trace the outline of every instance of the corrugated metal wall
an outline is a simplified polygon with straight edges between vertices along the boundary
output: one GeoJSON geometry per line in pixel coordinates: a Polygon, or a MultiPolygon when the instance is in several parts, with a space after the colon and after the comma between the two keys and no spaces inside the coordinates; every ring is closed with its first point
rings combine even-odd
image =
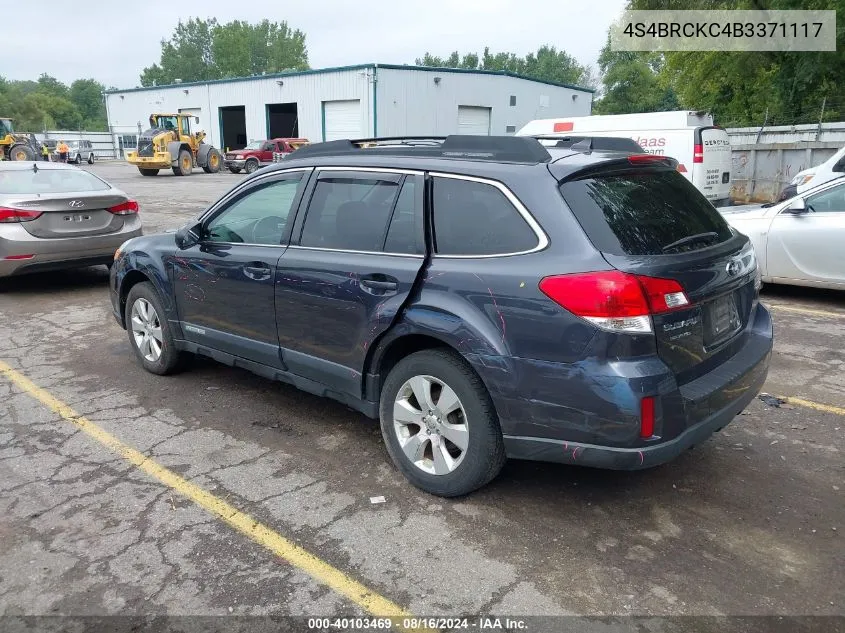
{"type": "Polygon", "coordinates": [[[377,129],[378,136],[419,135],[433,134],[442,135],[458,133],[458,105],[491,107],[491,134],[500,135],[508,133],[508,125],[517,130],[530,120],[560,116],[585,116],[591,113],[592,93],[505,76],[449,72],[437,70],[397,69],[378,68],[377,95],[378,106],[377,129]],[[516,105],[510,105],[511,96],[516,96],[516,105]]]}
{"type": "Polygon", "coordinates": [[[268,133],[266,104],[297,102],[299,135],[318,142],[322,137],[322,101],[361,99],[361,128],[364,134],[371,133],[371,82],[368,70],[360,69],[200,84],[191,84],[107,94],[107,103],[110,123],[115,134],[137,134],[139,122],[143,129],[148,128],[148,118],[151,112],[173,112],[183,109],[201,109],[199,129],[206,131],[209,142],[219,147],[221,138],[218,108],[228,106],[245,106],[247,138],[251,140],[266,138],[268,133]]]}

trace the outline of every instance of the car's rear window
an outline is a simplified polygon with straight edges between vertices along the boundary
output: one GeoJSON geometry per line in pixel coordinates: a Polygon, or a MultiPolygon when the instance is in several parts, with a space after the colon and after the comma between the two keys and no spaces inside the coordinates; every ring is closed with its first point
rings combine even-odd
{"type": "Polygon", "coordinates": [[[109,190],[110,186],[99,178],[83,170],[75,169],[59,169],[43,168],[36,171],[30,168],[24,169],[12,169],[0,171],[0,194],[59,193],[72,193],[109,190]]]}
{"type": "Polygon", "coordinates": [[[648,255],[669,254],[699,249],[726,241],[733,235],[728,225],[719,213],[694,186],[675,170],[660,170],[618,171],[564,182],[560,188],[562,195],[592,242],[601,251],[618,255],[648,255]]]}

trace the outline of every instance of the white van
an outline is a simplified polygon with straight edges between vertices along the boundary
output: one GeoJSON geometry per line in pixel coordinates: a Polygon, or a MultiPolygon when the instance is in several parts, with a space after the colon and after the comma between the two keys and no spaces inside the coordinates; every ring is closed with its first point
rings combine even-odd
{"type": "Polygon", "coordinates": [[[678,170],[689,180],[717,207],[730,203],[731,150],[729,137],[725,130],[714,125],[712,116],[704,112],[688,111],[674,111],[636,114],[557,118],[531,121],[518,131],[516,135],[549,138],[572,136],[605,136],[628,137],[635,141],[648,153],[669,156],[679,161],[678,170]]]}

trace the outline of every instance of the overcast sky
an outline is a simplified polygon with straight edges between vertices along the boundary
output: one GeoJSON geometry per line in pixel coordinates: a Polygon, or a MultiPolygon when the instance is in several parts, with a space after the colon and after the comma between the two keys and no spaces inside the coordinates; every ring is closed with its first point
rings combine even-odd
{"type": "Polygon", "coordinates": [[[75,79],[92,77],[111,87],[126,88],[138,85],[141,69],[159,60],[161,39],[169,37],[179,19],[215,17],[222,22],[238,19],[254,22],[266,18],[272,21],[286,20],[290,26],[305,31],[310,65],[315,68],[363,63],[411,63],[427,51],[444,56],[455,50],[480,53],[487,44],[495,51],[507,51],[523,55],[546,43],[564,49],[582,63],[594,65],[611,21],[623,10],[624,0],[202,0],[187,2],[173,0],[3,0],[3,24],[28,25],[23,31],[33,37],[14,38],[15,44],[3,47],[0,75],[10,79],[36,79],[43,71],[67,83],[75,79]]]}

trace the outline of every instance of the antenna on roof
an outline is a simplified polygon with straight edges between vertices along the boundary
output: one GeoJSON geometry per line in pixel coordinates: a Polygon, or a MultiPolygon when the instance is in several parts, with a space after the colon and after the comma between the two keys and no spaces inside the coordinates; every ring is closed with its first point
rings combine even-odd
{"type": "Polygon", "coordinates": [[[592,151],[592,138],[588,138],[577,142],[571,145],[570,149],[573,151],[586,154],[590,154],[592,151]]]}

